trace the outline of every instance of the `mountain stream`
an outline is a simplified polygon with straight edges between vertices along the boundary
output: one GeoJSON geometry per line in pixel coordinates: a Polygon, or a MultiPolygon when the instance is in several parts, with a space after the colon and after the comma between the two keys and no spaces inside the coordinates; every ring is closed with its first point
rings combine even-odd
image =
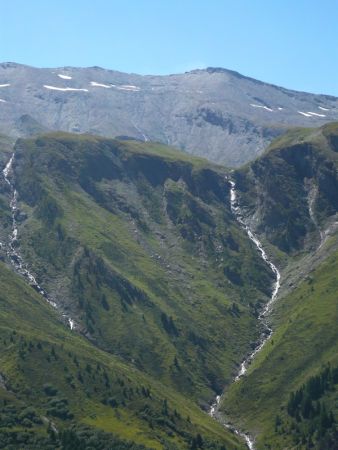
{"type": "MultiPolygon", "coordinates": [[[[272,335],[273,331],[268,324],[268,316],[275,301],[280,288],[280,273],[276,266],[272,263],[259,240],[251,230],[249,226],[245,223],[242,212],[238,203],[236,188],[236,183],[232,180],[228,180],[230,184],[230,202],[231,210],[237,221],[246,232],[249,238],[256,246],[262,258],[269,267],[275,276],[275,280],[272,293],[270,299],[260,313],[258,319],[262,327],[262,330],[259,341],[254,349],[242,362],[238,372],[233,381],[236,382],[245,375],[251,363],[255,357],[262,349],[272,335]]],[[[255,449],[254,439],[249,435],[237,429],[231,423],[225,423],[220,410],[221,396],[217,396],[214,403],[211,406],[209,410],[209,415],[222,423],[227,428],[231,430],[245,441],[248,448],[251,450],[255,449]]]]}
{"type": "MultiPolygon", "coordinates": [[[[3,177],[10,189],[10,205],[12,221],[12,226],[8,244],[5,247],[6,254],[16,272],[22,276],[34,290],[38,292],[50,305],[56,309],[59,309],[57,304],[50,297],[44,289],[39,284],[34,276],[27,267],[20,253],[18,237],[18,230],[17,219],[19,210],[18,209],[18,193],[15,187],[13,169],[13,164],[15,157],[14,152],[3,170],[3,177]]],[[[62,316],[72,331],[76,326],[75,321],[66,314],[62,313],[62,316]]],[[[2,248],[3,244],[1,244],[2,248]]]]}

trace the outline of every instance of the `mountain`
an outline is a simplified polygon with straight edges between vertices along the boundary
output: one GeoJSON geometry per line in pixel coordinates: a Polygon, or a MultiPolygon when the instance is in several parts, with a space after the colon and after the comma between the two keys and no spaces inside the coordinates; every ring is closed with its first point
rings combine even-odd
{"type": "Polygon", "coordinates": [[[0,234],[4,292],[1,326],[4,351],[0,372],[8,390],[4,392],[4,416],[24,414],[28,407],[34,408],[33,421],[9,422],[4,443],[10,443],[22,438],[34,448],[39,437],[46,439],[46,431],[52,422],[59,431],[58,439],[65,439],[73,426],[72,440],[87,433],[102,443],[111,433],[124,442],[128,440],[148,448],[189,449],[202,439],[206,449],[243,448],[239,439],[214,421],[205,413],[214,397],[232,377],[240,360],[258,338],[257,311],[270,295],[273,274],[263,261],[230,210],[230,188],[227,169],[163,145],[57,132],[17,140],[14,149],[14,158],[7,163],[0,185],[0,234]],[[29,436],[25,435],[25,426],[31,429],[29,436]]]}
{"type": "Polygon", "coordinates": [[[1,63],[0,68],[0,132],[13,137],[26,137],[49,130],[61,130],[70,132],[96,134],[110,137],[123,136],[132,137],[145,141],[155,141],[171,145],[188,152],[228,166],[238,166],[255,158],[277,136],[283,133],[291,126],[318,126],[338,118],[338,98],[326,95],[317,95],[289,90],[249,78],[225,69],[211,68],[176,75],[162,76],[143,76],[118,72],[97,67],[87,68],[66,67],[51,69],[40,69],[13,63],[1,63]]]}
{"type": "Polygon", "coordinates": [[[336,393],[338,386],[336,278],[338,255],[338,123],[323,124],[336,116],[336,98],[291,92],[221,69],[210,69],[165,77],[143,77],[91,68],[36,69],[9,63],[0,67],[1,81],[0,195],[0,448],[55,449],[204,450],[245,449],[245,440],[250,449],[336,449],[338,412],[336,393]],[[193,155],[155,141],[168,141],[162,133],[165,126],[187,140],[178,146],[197,154],[193,155]],[[228,156],[247,163],[234,170],[216,164],[225,142],[228,156]],[[209,102],[200,119],[191,114],[183,133],[177,112],[200,111],[209,102]],[[252,152],[254,140],[261,131],[265,143],[278,136],[266,149],[252,152]],[[252,126],[227,129],[238,120],[248,120],[252,126]]]}
{"type": "Polygon", "coordinates": [[[192,158],[164,146],[58,133],[18,141],[15,148],[14,174],[19,203],[18,207],[23,215],[18,228],[18,244],[23,257],[55,303],[74,319],[82,331],[101,348],[111,352],[203,403],[209,401],[215,390],[219,391],[234,370],[235,362],[246,349],[255,332],[254,328],[256,307],[269,296],[271,275],[229,210],[229,186],[225,179],[226,171],[203,160],[192,158]]]}
{"type": "Polygon", "coordinates": [[[246,221],[268,248],[282,271],[280,296],[274,306],[271,322],[275,332],[255,359],[246,376],[230,386],[224,395],[223,411],[239,425],[248,430],[256,437],[257,448],[333,449],[337,447],[338,438],[336,424],[338,413],[336,398],[336,390],[338,386],[337,331],[337,309],[338,205],[338,124],[334,123],[317,129],[297,129],[274,142],[262,157],[235,174],[239,203],[246,221]]]}

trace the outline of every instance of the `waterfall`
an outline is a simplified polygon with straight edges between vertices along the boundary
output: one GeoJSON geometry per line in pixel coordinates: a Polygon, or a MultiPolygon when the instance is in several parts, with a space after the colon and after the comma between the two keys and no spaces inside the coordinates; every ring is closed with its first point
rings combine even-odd
{"type": "MultiPolygon", "coordinates": [[[[57,304],[51,299],[44,289],[40,286],[35,277],[30,271],[24,262],[19,250],[17,217],[18,211],[18,193],[15,187],[13,179],[13,164],[15,157],[14,152],[3,170],[3,177],[10,189],[10,205],[12,221],[12,227],[8,245],[6,250],[6,254],[15,270],[18,273],[25,279],[32,288],[45,298],[45,299],[50,305],[56,309],[58,309],[57,304]]],[[[66,321],[71,330],[77,327],[75,321],[63,313],[62,316],[66,321]]]]}

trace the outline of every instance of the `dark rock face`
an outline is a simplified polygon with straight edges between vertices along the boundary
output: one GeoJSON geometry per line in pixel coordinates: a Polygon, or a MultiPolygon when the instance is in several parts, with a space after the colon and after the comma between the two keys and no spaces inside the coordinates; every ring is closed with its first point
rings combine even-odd
{"type": "Polygon", "coordinates": [[[14,137],[34,135],[46,130],[57,130],[104,135],[109,137],[126,136],[142,140],[150,140],[172,145],[188,152],[228,166],[238,166],[253,159],[262,152],[268,143],[290,126],[317,126],[338,118],[338,101],[335,97],[302,93],[288,90],[255,80],[225,69],[211,68],[171,76],[143,76],[118,72],[95,67],[79,68],[38,69],[13,63],[2,63],[0,70],[0,132],[14,137]]]}
{"type": "Polygon", "coordinates": [[[290,254],[303,250],[306,245],[312,245],[316,238],[309,243],[309,237],[311,233],[321,234],[320,230],[325,227],[325,223],[338,212],[338,178],[336,154],[338,147],[336,140],[338,127],[337,123],[325,126],[305,139],[301,137],[293,142],[276,146],[249,166],[235,173],[238,188],[241,198],[241,206],[248,212],[248,216],[255,216],[255,226],[259,232],[264,233],[269,241],[283,251],[290,254]]]}

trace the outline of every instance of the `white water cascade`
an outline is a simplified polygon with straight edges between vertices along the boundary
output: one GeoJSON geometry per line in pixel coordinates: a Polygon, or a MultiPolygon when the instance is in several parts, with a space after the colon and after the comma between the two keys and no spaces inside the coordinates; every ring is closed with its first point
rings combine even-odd
{"type": "MultiPolygon", "coordinates": [[[[3,171],[3,177],[10,189],[10,205],[12,220],[12,229],[9,238],[9,242],[6,249],[6,253],[16,272],[25,278],[29,285],[45,298],[48,303],[56,309],[58,309],[57,304],[52,300],[50,298],[46,292],[38,283],[35,277],[29,270],[24,262],[19,250],[18,233],[17,219],[18,209],[17,202],[18,194],[13,181],[13,165],[15,154],[13,153],[3,171]]],[[[72,331],[76,326],[76,322],[64,313],[62,315],[72,331]]]]}
{"type": "MultiPolygon", "coordinates": [[[[280,288],[280,280],[281,276],[279,271],[267,255],[261,243],[245,222],[238,202],[235,182],[232,180],[228,180],[230,184],[230,202],[231,210],[236,219],[245,230],[249,238],[256,246],[262,258],[269,267],[275,276],[275,280],[271,297],[257,318],[263,326],[263,330],[261,334],[259,342],[255,348],[241,363],[238,373],[234,378],[234,382],[236,382],[245,375],[251,363],[255,357],[262,349],[272,335],[273,331],[267,322],[267,318],[275,301],[280,288]]],[[[219,407],[221,402],[221,396],[217,396],[215,402],[210,406],[209,415],[223,423],[225,427],[231,430],[236,434],[244,439],[248,448],[251,450],[255,449],[254,441],[252,437],[245,433],[237,429],[229,423],[225,423],[222,420],[222,416],[219,411],[219,407]]]]}

